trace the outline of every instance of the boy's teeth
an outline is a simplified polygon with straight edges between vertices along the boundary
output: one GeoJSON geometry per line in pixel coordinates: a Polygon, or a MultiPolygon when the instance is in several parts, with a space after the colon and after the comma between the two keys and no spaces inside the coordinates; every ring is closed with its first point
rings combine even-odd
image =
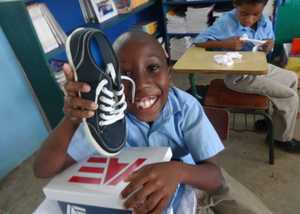
{"type": "Polygon", "coordinates": [[[145,109],[150,107],[155,103],[156,99],[156,97],[147,97],[149,98],[144,98],[140,101],[138,101],[136,102],[136,106],[139,108],[145,109]]]}

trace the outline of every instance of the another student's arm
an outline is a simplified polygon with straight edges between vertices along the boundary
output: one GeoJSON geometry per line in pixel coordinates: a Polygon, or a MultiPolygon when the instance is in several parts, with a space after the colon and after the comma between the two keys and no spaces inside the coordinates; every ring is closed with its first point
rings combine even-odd
{"type": "Polygon", "coordinates": [[[67,150],[72,138],[80,123],[83,118],[87,118],[93,116],[94,111],[97,107],[93,102],[87,101],[82,99],[77,96],[80,91],[82,93],[87,92],[91,89],[87,84],[76,82],[74,82],[74,78],[73,73],[69,65],[65,65],[64,69],[67,81],[65,88],[67,92],[64,103],[64,112],[65,116],[56,128],[52,131],[44,142],[38,153],[34,163],[34,172],[37,177],[49,177],[54,175],[76,162],[67,154],[67,150]]]}
{"type": "Polygon", "coordinates": [[[218,49],[237,50],[241,50],[242,47],[244,43],[245,42],[241,41],[237,35],[233,34],[234,30],[234,26],[236,25],[235,21],[231,17],[231,16],[227,14],[217,19],[212,26],[208,27],[205,31],[200,33],[195,37],[194,42],[195,45],[206,49],[218,49]]]}
{"type": "Polygon", "coordinates": [[[262,50],[267,53],[269,53],[273,50],[274,46],[275,37],[273,29],[273,24],[267,16],[266,19],[266,25],[263,32],[265,37],[262,39],[267,41],[266,43],[262,45],[262,50]]]}
{"type": "Polygon", "coordinates": [[[201,47],[207,49],[211,49],[218,48],[232,50],[239,51],[243,47],[244,41],[241,41],[239,37],[232,37],[227,39],[221,40],[209,40],[205,42],[200,43],[196,43],[194,44],[198,47],[201,47]]]}

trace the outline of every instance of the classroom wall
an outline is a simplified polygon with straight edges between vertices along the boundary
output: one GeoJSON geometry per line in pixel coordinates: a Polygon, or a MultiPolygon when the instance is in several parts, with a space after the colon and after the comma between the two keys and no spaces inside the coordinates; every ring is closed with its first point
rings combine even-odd
{"type": "Polygon", "coordinates": [[[0,107],[0,179],[1,179],[28,157],[39,147],[43,139],[47,136],[48,132],[37,103],[32,93],[29,83],[26,78],[24,71],[14,53],[5,35],[0,26],[0,107]]]}

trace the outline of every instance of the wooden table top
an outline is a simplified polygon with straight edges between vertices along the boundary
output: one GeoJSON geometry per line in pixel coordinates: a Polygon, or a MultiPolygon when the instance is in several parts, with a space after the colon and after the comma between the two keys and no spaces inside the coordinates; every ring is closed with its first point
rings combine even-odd
{"type": "Polygon", "coordinates": [[[185,53],[175,64],[172,68],[177,72],[187,73],[210,74],[243,74],[260,75],[268,73],[268,64],[266,60],[266,56],[264,52],[247,52],[243,51],[239,52],[242,56],[242,59],[238,60],[234,60],[234,64],[231,66],[222,65],[218,64],[214,61],[214,55],[221,54],[225,54],[225,51],[206,51],[202,48],[196,47],[190,47],[185,53]]]}

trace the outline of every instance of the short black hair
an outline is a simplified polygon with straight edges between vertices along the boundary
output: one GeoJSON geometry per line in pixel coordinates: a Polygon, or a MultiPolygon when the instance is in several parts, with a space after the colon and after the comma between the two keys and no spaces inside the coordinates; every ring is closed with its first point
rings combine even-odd
{"type": "Polygon", "coordinates": [[[233,0],[233,4],[237,6],[240,6],[246,4],[262,4],[266,5],[268,1],[269,0],[233,0]]]}
{"type": "Polygon", "coordinates": [[[147,33],[143,31],[137,30],[131,30],[133,31],[129,31],[122,34],[117,38],[113,44],[114,51],[117,53],[125,44],[129,42],[133,42],[136,44],[140,43],[145,44],[151,45],[154,48],[160,51],[163,57],[164,56],[166,55],[164,50],[162,46],[154,36],[147,33]]]}
{"type": "Polygon", "coordinates": [[[122,34],[117,38],[113,44],[114,50],[117,52],[120,47],[122,47],[125,43],[129,41],[142,42],[151,42],[155,44],[159,42],[151,35],[143,31],[139,30],[131,30],[133,31],[129,31],[122,34]]]}

